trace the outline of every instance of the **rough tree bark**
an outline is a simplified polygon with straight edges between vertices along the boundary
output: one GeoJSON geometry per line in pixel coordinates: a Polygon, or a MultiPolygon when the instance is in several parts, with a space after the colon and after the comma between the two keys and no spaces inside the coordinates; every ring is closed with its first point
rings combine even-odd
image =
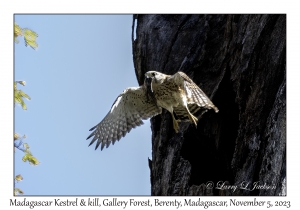
{"type": "Polygon", "coordinates": [[[132,37],[134,65],[138,81],[142,85],[144,78],[144,73],[150,70],[154,70],[169,74],[173,74],[179,71],[183,71],[194,80],[220,110],[217,114],[212,111],[205,113],[199,120],[197,128],[192,124],[186,123],[180,123],[180,132],[176,134],[173,129],[171,116],[165,109],[162,114],[151,119],[152,137],[152,160],[148,160],[151,173],[151,195],[286,195],[286,64],[286,15],[133,15],[132,37]],[[221,190],[221,183],[233,187],[237,185],[236,189],[221,190]],[[251,190],[256,182],[260,183],[261,189],[251,190]]]}

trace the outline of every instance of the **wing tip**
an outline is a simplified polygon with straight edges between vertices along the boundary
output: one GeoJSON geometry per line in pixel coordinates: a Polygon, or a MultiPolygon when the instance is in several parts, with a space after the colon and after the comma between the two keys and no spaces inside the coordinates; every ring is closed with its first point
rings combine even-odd
{"type": "Polygon", "coordinates": [[[94,133],[92,133],[85,139],[87,140],[93,136],[94,136],[94,133]]]}
{"type": "MultiPolygon", "coordinates": [[[[96,151],[99,146],[101,142],[99,142],[99,139],[95,147],[95,149],[96,151]]],[[[103,145],[103,142],[102,143],[103,145]]]]}
{"type": "Polygon", "coordinates": [[[98,125],[95,126],[88,130],[90,131],[94,130],[97,126],[98,125]]]}
{"type": "Polygon", "coordinates": [[[91,141],[88,146],[91,146],[94,142],[95,141],[91,141]]]}
{"type": "Polygon", "coordinates": [[[101,152],[105,146],[105,145],[102,141],[101,148],[101,152]]]}
{"type": "Polygon", "coordinates": [[[213,107],[213,108],[216,114],[217,112],[218,114],[219,110],[217,107],[213,107]]]}

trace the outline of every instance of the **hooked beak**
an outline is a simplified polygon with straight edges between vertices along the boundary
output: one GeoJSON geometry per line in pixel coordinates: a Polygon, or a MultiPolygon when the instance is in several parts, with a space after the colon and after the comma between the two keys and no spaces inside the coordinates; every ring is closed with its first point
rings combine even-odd
{"type": "Polygon", "coordinates": [[[147,76],[145,78],[145,84],[148,90],[151,90],[152,93],[152,78],[147,76]]]}
{"type": "Polygon", "coordinates": [[[147,100],[148,101],[151,99],[149,98],[154,99],[155,99],[152,87],[152,80],[153,78],[146,76],[145,75],[145,79],[144,84],[146,88],[146,92],[147,100]]]}

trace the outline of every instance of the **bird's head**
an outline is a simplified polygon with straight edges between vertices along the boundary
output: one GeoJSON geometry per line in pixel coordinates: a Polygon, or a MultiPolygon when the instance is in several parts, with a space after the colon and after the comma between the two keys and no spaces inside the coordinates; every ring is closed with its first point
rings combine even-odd
{"type": "Polygon", "coordinates": [[[167,77],[168,76],[164,74],[156,71],[149,71],[145,73],[145,79],[147,80],[151,80],[152,83],[157,84],[162,84],[165,80],[167,77]]]}

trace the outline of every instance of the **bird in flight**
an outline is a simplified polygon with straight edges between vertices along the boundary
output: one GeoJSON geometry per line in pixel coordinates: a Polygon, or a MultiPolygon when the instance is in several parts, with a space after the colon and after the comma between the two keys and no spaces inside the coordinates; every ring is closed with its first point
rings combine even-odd
{"type": "Polygon", "coordinates": [[[122,137],[129,133],[131,129],[143,124],[143,120],[150,118],[162,113],[162,107],[171,113],[173,122],[173,128],[177,134],[179,130],[178,122],[183,121],[188,121],[197,125],[198,118],[194,116],[200,109],[212,109],[217,113],[219,110],[199,87],[183,72],[178,72],[173,75],[168,75],[155,71],[149,71],[145,73],[145,79],[144,84],[138,87],[133,87],[125,89],[116,99],[108,113],[100,123],[89,130],[93,132],[86,138],[88,139],[94,136],[89,145],[89,146],[97,141],[95,149],[97,149],[101,142],[101,151],[106,145],[106,149],[111,143],[113,144],[122,137]]]}

